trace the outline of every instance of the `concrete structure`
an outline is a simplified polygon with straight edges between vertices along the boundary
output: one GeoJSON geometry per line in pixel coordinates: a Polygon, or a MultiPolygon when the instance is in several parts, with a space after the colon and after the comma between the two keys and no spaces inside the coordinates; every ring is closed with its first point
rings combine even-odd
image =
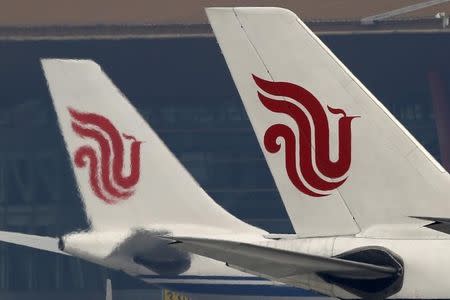
{"type": "Polygon", "coordinates": [[[208,6],[278,6],[288,8],[302,17],[313,30],[320,34],[337,34],[407,32],[444,32],[442,17],[447,19],[450,12],[450,2],[434,0],[435,5],[422,5],[431,1],[409,0],[396,0],[364,1],[352,0],[342,1],[286,0],[240,1],[234,0],[208,1],[200,0],[178,1],[157,1],[133,0],[129,1],[113,0],[101,0],[93,1],[83,0],[74,2],[49,0],[34,2],[21,0],[17,1],[3,1],[0,13],[0,38],[14,39],[27,38],[109,38],[198,36],[211,35],[211,30],[208,24],[203,9],[208,6]],[[370,25],[362,21],[366,18],[399,9],[401,11],[393,16],[377,20],[370,25]],[[413,11],[401,10],[410,6],[415,6],[413,11]],[[443,13],[440,18],[436,18],[437,13],[443,13]]]}

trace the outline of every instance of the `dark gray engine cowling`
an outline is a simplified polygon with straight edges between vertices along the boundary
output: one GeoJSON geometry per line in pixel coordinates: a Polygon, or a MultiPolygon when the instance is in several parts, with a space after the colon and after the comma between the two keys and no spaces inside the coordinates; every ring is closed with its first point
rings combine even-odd
{"type": "Polygon", "coordinates": [[[189,253],[168,247],[167,243],[156,247],[150,251],[134,256],[133,259],[135,263],[139,264],[160,275],[167,276],[175,276],[180,274],[186,271],[190,268],[191,264],[191,258],[189,253]]]}
{"type": "Polygon", "coordinates": [[[354,278],[350,278],[323,273],[317,274],[322,278],[329,283],[337,286],[351,293],[364,299],[384,299],[398,292],[401,288],[403,284],[404,272],[403,261],[399,256],[386,248],[374,246],[375,247],[363,247],[354,249],[335,256],[337,258],[352,261],[372,264],[374,265],[394,267],[398,272],[389,277],[378,279],[354,278]]]}
{"type": "Polygon", "coordinates": [[[133,261],[162,276],[175,276],[185,272],[191,267],[191,255],[187,252],[171,247],[167,239],[161,238],[158,236],[160,235],[168,234],[164,232],[156,232],[136,231],[134,235],[127,239],[121,247],[121,250],[129,253],[129,255],[133,257],[133,261]],[[131,251],[126,251],[128,247],[131,251]],[[139,248],[138,252],[135,251],[139,248]]]}

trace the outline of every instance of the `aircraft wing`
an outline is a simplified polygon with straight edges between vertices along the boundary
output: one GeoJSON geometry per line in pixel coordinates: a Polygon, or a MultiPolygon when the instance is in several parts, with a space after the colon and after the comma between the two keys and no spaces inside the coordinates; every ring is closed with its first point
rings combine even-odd
{"type": "Polygon", "coordinates": [[[310,274],[316,274],[320,276],[327,277],[331,276],[336,278],[347,279],[360,279],[367,280],[389,278],[397,276],[399,269],[391,266],[377,265],[331,257],[326,257],[283,250],[279,249],[239,242],[201,238],[183,237],[173,237],[172,239],[177,240],[171,245],[180,249],[227,263],[231,267],[250,273],[282,282],[288,283],[293,277],[310,274]]]}
{"type": "Polygon", "coordinates": [[[33,248],[60,254],[69,255],[59,249],[58,244],[59,241],[58,238],[39,236],[12,232],[0,231],[0,242],[4,242],[19,245],[33,248]]]}

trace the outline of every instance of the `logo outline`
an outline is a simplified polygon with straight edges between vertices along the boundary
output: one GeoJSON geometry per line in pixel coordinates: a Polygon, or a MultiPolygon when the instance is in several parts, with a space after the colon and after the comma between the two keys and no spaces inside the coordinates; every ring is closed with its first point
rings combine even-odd
{"type": "Polygon", "coordinates": [[[282,148],[277,138],[282,138],[284,142],[285,159],[285,167],[287,175],[294,186],[301,192],[312,197],[323,197],[329,195],[347,181],[352,158],[352,121],[361,116],[348,116],[344,110],[326,106],[330,114],[341,115],[338,121],[339,156],[336,162],[330,159],[330,129],[329,118],[320,101],[311,93],[301,86],[288,82],[282,82],[268,81],[252,74],[253,80],[261,91],[257,91],[258,98],[263,106],[270,111],[287,115],[296,123],[298,131],[296,135],[292,128],[284,124],[279,123],[269,126],[264,133],[263,141],[265,150],[272,154],[279,152],[282,148]],[[282,97],[284,100],[276,100],[270,96],[282,97]],[[286,101],[287,97],[293,101],[286,101]],[[304,110],[309,113],[310,119],[304,110]]]}
{"type": "Polygon", "coordinates": [[[127,134],[121,133],[108,118],[100,114],[78,111],[70,107],[68,108],[71,119],[71,127],[77,136],[83,139],[88,139],[97,143],[97,151],[90,145],[81,146],[74,151],[73,156],[73,160],[74,166],[81,169],[87,167],[89,174],[89,184],[92,192],[101,200],[107,204],[116,204],[131,197],[135,193],[135,188],[140,179],[141,166],[141,149],[142,141],[138,141],[134,136],[127,134]],[[131,141],[129,153],[130,157],[129,175],[124,174],[125,165],[124,163],[125,157],[124,140],[131,141]]]}

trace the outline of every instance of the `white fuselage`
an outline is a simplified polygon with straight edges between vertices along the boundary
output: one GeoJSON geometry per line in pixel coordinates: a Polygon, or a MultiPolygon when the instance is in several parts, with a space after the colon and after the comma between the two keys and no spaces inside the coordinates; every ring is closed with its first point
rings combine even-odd
{"type": "MultiPolygon", "coordinates": [[[[383,247],[402,259],[404,270],[403,282],[399,291],[388,297],[394,299],[439,299],[450,298],[450,287],[449,283],[450,265],[450,239],[445,235],[426,228],[411,228],[411,230],[402,228],[395,233],[395,226],[390,226],[391,230],[387,232],[380,228],[374,230],[363,235],[355,236],[300,238],[294,235],[288,235],[279,239],[275,239],[269,235],[263,235],[226,237],[226,239],[307,254],[331,257],[350,251],[367,247],[383,247]],[[396,237],[386,237],[392,234],[396,237]]],[[[315,274],[297,275],[286,278],[278,279],[274,282],[251,275],[252,271],[243,269],[236,270],[219,261],[197,255],[191,253],[189,267],[181,274],[169,276],[153,272],[144,266],[138,264],[134,261],[130,253],[124,253],[116,250],[111,253],[108,244],[116,245],[127,239],[127,234],[111,234],[109,237],[105,233],[88,237],[92,234],[76,234],[65,238],[66,247],[65,251],[71,254],[114,269],[120,269],[149,283],[165,285],[228,285],[232,290],[234,286],[242,285],[255,287],[271,285],[292,286],[308,290],[312,290],[329,296],[347,299],[359,298],[339,287],[328,283],[315,274]],[[96,253],[89,251],[85,249],[96,249],[96,253]],[[106,249],[101,249],[102,243],[106,249]],[[115,240],[115,236],[122,241],[115,240]],[[96,244],[94,248],[90,243],[96,244]]],[[[148,247],[148,253],[157,258],[158,254],[148,247]]]]}
{"type": "MultiPolygon", "coordinates": [[[[320,255],[333,256],[361,247],[378,246],[388,249],[399,256],[402,260],[404,265],[404,275],[403,284],[399,292],[388,298],[395,299],[445,299],[450,297],[450,287],[449,283],[450,267],[450,240],[446,239],[398,239],[376,238],[350,237],[331,237],[329,238],[321,238],[301,239],[285,241],[275,241],[267,242],[267,245],[288,250],[320,255]]],[[[297,283],[291,282],[297,286],[311,289],[330,296],[341,298],[354,298],[356,297],[338,287],[327,283],[317,276],[306,276],[304,282],[297,283]]]]}

